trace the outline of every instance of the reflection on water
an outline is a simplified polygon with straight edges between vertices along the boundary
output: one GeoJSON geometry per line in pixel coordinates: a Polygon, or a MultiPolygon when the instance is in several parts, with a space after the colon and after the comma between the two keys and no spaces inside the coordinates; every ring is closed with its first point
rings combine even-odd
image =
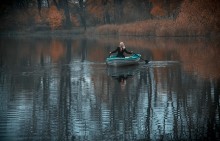
{"type": "Polygon", "coordinates": [[[127,47],[137,52],[141,52],[144,58],[151,60],[148,64],[143,64],[137,66],[122,68],[107,67],[104,61],[109,52],[118,44],[118,40],[78,39],[57,39],[21,38],[16,39],[4,38],[0,39],[0,133],[0,140],[202,140],[214,140],[219,139],[220,118],[219,97],[220,88],[219,73],[219,50],[214,42],[209,43],[198,40],[185,42],[180,40],[156,41],[151,39],[147,40],[135,39],[137,40],[124,39],[127,47]],[[138,47],[139,46],[149,45],[145,48],[138,47]]]}

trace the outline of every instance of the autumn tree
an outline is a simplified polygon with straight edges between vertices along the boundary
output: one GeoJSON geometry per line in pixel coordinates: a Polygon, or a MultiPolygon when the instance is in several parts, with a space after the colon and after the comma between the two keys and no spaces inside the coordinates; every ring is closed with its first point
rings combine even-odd
{"type": "Polygon", "coordinates": [[[54,3],[52,4],[56,6],[58,10],[63,9],[64,11],[65,18],[65,22],[64,27],[66,28],[70,28],[71,26],[70,15],[68,3],[68,0],[57,0],[59,1],[55,0],[49,0],[51,1],[47,0],[37,0],[38,4],[39,13],[40,13],[42,5],[44,4],[42,3],[46,3],[48,6],[49,8],[50,3],[54,3]]]}
{"type": "Polygon", "coordinates": [[[51,6],[49,10],[48,18],[49,20],[49,24],[51,28],[52,30],[53,28],[53,30],[61,27],[63,22],[63,17],[62,12],[57,9],[57,7],[53,6],[51,6]]]}
{"type": "Polygon", "coordinates": [[[78,9],[81,21],[83,26],[84,26],[84,30],[86,30],[87,25],[86,24],[86,14],[85,10],[86,4],[84,3],[87,3],[83,1],[85,0],[78,0],[79,5],[78,9]]]}
{"type": "Polygon", "coordinates": [[[175,18],[177,16],[178,8],[179,6],[180,8],[181,2],[184,0],[150,0],[150,2],[151,2],[153,6],[151,10],[151,14],[156,17],[160,18],[163,17],[168,18],[166,17],[171,18],[175,18]]]}

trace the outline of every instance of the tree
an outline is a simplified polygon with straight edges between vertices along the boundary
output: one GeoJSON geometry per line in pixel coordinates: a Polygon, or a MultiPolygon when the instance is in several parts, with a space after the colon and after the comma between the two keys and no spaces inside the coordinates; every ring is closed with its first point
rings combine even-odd
{"type": "Polygon", "coordinates": [[[69,10],[68,1],[66,0],[58,0],[58,3],[56,0],[52,0],[49,2],[49,0],[37,0],[39,12],[40,16],[41,15],[40,11],[41,11],[42,4],[44,4],[41,2],[47,3],[48,7],[49,7],[50,4],[48,3],[52,2],[51,3],[53,2],[55,6],[56,6],[58,10],[63,9],[64,11],[65,18],[65,22],[64,27],[66,28],[70,28],[71,26],[70,14],[69,10]]]}
{"type": "Polygon", "coordinates": [[[163,4],[163,0],[151,0],[152,4],[153,2],[153,7],[151,11],[151,14],[156,17],[161,17],[166,15],[166,11],[164,9],[163,4]]]}
{"type": "Polygon", "coordinates": [[[70,28],[71,27],[70,14],[69,10],[68,1],[66,0],[62,0],[61,3],[63,10],[64,8],[65,20],[65,26],[66,28],[70,28]]]}
{"type": "Polygon", "coordinates": [[[156,17],[162,17],[175,18],[176,17],[178,8],[183,0],[150,0],[151,4],[152,2],[153,7],[151,11],[151,14],[156,17]]]}
{"type": "Polygon", "coordinates": [[[123,0],[114,0],[114,17],[115,23],[121,23],[122,22],[123,12],[123,0]]]}
{"type": "Polygon", "coordinates": [[[110,24],[110,20],[109,7],[109,0],[102,0],[102,4],[104,8],[103,20],[105,24],[110,24]]]}
{"type": "Polygon", "coordinates": [[[81,21],[84,27],[84,30],[86,30],[87,25],[86,24],[86,20],[85,7],[86,7],[84,1],[82,0],[78,0],[79,6],[79,8],[78,9],[81,21]]]}
{"type": "Polygon", "coordinates": [[[49,24],[52,30],[55,29],[60,28],[62,25],[63,21],[63,17],[61,13],[57,8],[56,6],[51,6],[49,10],[48,18],[49,20],[49,24]]]}

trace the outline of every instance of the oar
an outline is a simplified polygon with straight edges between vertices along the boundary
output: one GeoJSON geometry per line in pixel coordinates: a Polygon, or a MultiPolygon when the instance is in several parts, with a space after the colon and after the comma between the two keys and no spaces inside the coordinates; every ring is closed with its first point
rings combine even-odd
{"type": "MultiPolygon", "coordinates": [[[[140,58],[141,60],[145,61],[146,65],[149,61],[148,60],[144,60],[141,56],[140,58]]],[[[134,54],[138,56],[138,54],[134,53],[132,54],[134,54]]]]}

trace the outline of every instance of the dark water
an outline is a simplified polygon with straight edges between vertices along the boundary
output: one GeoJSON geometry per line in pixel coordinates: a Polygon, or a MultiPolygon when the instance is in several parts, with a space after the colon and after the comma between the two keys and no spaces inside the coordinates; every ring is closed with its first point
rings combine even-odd
{"type": "Polygon", "coordinates": [[[220,50],[218,41],[203,39],[163,39],[95,38],[91,39],[81,38],[37,38],[20,37],[16,38],[0,38],[0,140],[107,140],[215,140],[220,139],[220,109],[219,105],[220,97],[220,50]],[[108,55],[108,52],[114,49],[122,39],[129,50],[132,50],[137,53],[141,53],[143,58],[150,60],[149,64],[142,63],[138,66],[119,68],[110,68],[105,65],[105,59],[108,55]]]}

